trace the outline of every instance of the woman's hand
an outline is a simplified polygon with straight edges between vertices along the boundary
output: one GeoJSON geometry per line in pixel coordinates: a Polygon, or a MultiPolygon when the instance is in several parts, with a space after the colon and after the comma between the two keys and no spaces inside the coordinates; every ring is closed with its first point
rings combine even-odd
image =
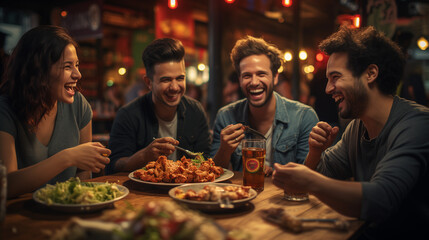
{"type": "Polygon", "coordinates": [[[112,152],[104,146],[98,142],[86,142],[88,143],[81,144],[75,147],[67,149],[65,151],[68,157],[66,158],[71,160],[71,166],[75,166],[80,169],[90,171],[97,173],[104,169],[106,164],[110,162],[109,156],[112,152]]]}

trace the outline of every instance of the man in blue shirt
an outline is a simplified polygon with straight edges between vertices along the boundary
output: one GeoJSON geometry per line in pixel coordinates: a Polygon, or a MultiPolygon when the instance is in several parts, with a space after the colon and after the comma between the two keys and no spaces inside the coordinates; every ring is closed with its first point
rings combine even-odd
{"type": "Polygon", "coordinates": [[[301,103],[282,97],[273,90],[278,80],[278,70],[281,65],[281,54],[277,47],[266,42],[262,39],[249,36],[238,41],[231,52],[231,59],[239,77],[240,86],[246,98],[230,104],[219,110],[215,121],[211,154],[216,164],[226,168],[231,164],[232,169],[238,171],[242,169],[241,139],[246,138],[243,125],[247,125],[265,135],[267,139],[266,150],[266,165],[265,174],[270,176],[274,162],[284,164],[291,162],[303,163],[308,151],[308,137],[313,127],[318,121],[318,117],[312,108],[301,103]]]}

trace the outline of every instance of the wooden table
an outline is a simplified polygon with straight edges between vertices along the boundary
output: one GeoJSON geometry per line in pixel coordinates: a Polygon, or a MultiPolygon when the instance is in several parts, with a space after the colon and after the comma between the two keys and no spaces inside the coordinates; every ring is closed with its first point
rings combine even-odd
{"type": "MultiPolygon", "coordinates": [[[[272,184],[271,178],[265,178],[265,190],[256,197],[247,207],[229,212],[223,213],[209,213],[208,215],[216,220],[218,224],[227,229],[235,228],[239,228],[252,235],[253,239],[309,239],[313,240],[320,239],[348,239],[353,238],[360,234],[364,222],[348,218],[351,224],[348,231],[344,231],[336,230],[328,226],[321,224],[312,227],[301,233],[293,233],[264,221],[259,215],[259,210],[274,207],[280,207],[285,209],[290,214],[302,218],[346,218],[336,212],[313,196],[310,196],[310,200],[302,203],[290,202],[283,199],[283,191],[272,184]]],[[[13,240],[14,239],[46,239],[43,230],[55,230],[60,228],[69,220],[74,216],[78,216],[84,219],[90,219],[99,217],[103,212],[78,214],[54,212],[46,207],[38,204],[32,200],[32,195],[29,193],[7,202],[7,214],[4,222],[1,223],[1,239],[13,240]]],[[[152,200],[169,199],[168,193],[168,188],[161,188],[132,181],[128,178],[126,173],[117,173],[119,174],[98,177],[90,180],[97,182],[114,182],[126,186],[130,191],[129,195],[125,198],[115,203],[115,207],[122,207],[129,203],[136,206],[140,206],[144,202],[152,200]]],[[[242,184],[242,173],[236,171],[234,177],[228,181],[237,184],[242,184]]]]}

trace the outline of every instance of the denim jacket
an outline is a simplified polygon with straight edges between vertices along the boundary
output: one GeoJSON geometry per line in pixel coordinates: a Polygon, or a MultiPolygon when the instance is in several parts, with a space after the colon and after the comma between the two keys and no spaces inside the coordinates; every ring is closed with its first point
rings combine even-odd
{"type": "MultiPolygon", "coordinates": [[[[297,101],[287,99],[274,92],[276,103],[276,111],[273,124],[272,145],[272,166],[274,162],[284,164],[291,162],[303,163],[309,150],[308,142],[309,134],[318,121],[318,117],[314,110],[310,107],[297,101]]],[[[213,140],[210,154],[213,158],[220,146],[220,133],[222,129],[231,124],[242,123],[249,126],[248,112],[249,114],[249,108],[247,99],[243,99],[225,106],[218,111],[214,125],[213,134],[213,140]]],[[[242,171],[242,158],[241,145],[240,143],[231,156],[230,162],[234,171],[242,171]]]]}

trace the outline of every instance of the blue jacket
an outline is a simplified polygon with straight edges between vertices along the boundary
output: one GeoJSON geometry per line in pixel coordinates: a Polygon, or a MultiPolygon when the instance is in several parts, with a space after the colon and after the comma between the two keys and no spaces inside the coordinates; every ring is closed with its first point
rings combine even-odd
{"type": "MultiPolygon", "coordinates": [[[[308,142],[309,134],[318,121],[318,117],[314,110],[310,107],[297,101],[287,99],[274,92],[276,103],[276,112],[273,124],[272,144],[273,150],[273,157],[272,162],[283,164],[291,162],[303,163],[309,150],[308,142]]],[[[213,139],[211,151],[211,158],[215,155],[220,146],[220,133],[222,129],[231,124],[242,123],[249,126],[248,114],[249,108],[247,99],[243,99],[225,106],[218,111],[214,125],[213,134],[213,139]]],[[[241,145],[240,143],[231,156],[231,163],[234,171],[242,171],[242,158],[241,145]]]]}

